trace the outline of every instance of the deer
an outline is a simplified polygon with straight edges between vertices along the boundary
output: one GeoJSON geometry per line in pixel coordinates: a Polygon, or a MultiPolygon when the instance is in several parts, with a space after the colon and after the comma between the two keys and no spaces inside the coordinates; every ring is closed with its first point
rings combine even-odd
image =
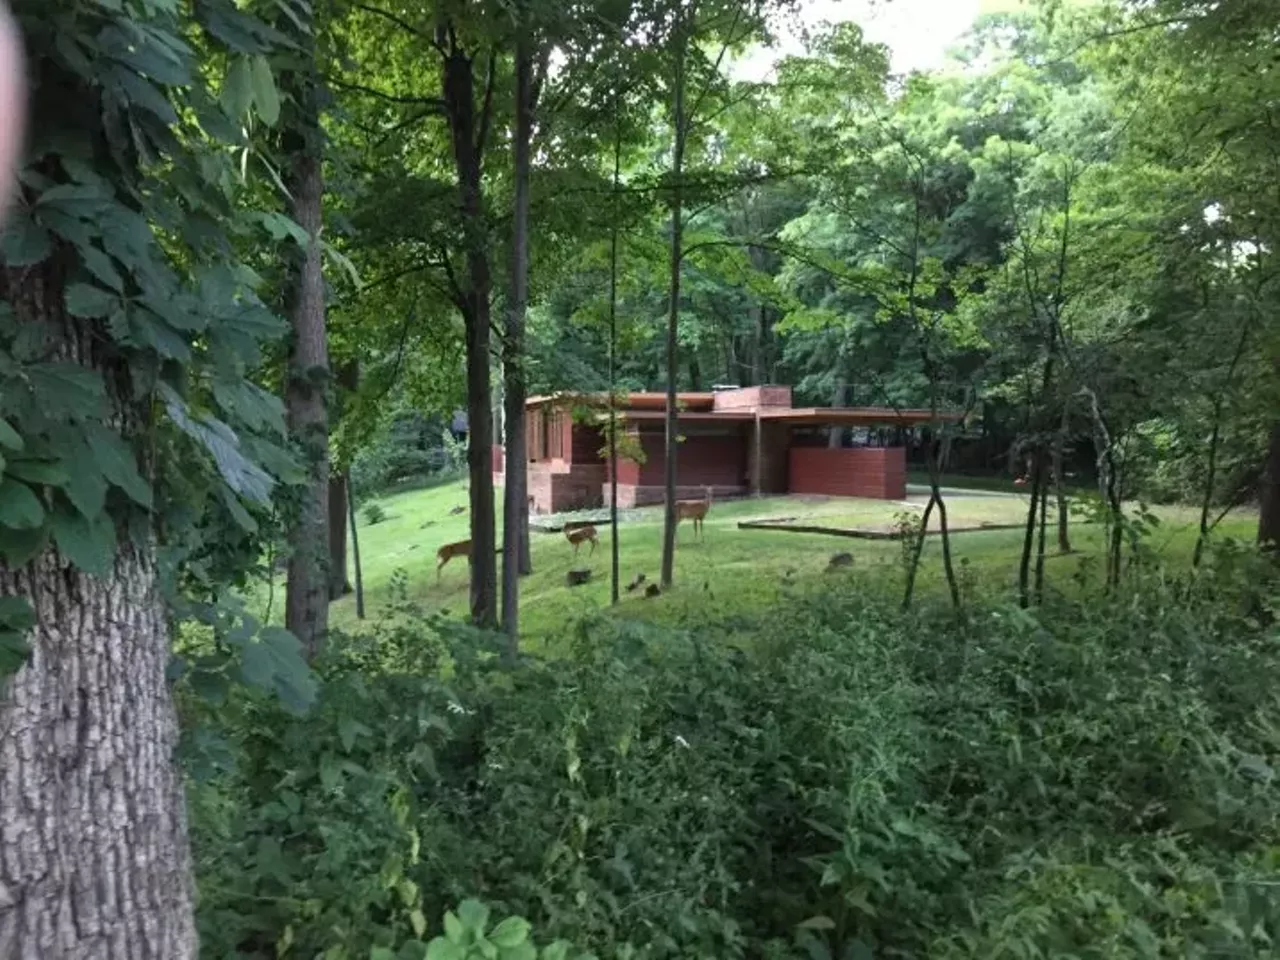
{"type": "Polygon", "coordinates": [[[676,500],[676,524],[687,518],[693,522],[695,537],[701,536],[703,532],[703,524],[712,502],[712,490],[710,486],[705,486],[703,500],[676,500]]]}
{"type": "Polygon", "coordinates": [[[590,540],[592,555],[598,543],[598,533],[594,525],[588,525],[572,529],[567,528],[563,531],[569,543],[573,545],[575,558],[582,543],[590,540]]]}
{"type": "Polygon", "coordinates": [[[470,560],[472,549],[471,539],[442,545],[437,552],[438,563],[437,570],[437,581],[439,582],[443,568],[453,557],[464,557],[470,560]]]}

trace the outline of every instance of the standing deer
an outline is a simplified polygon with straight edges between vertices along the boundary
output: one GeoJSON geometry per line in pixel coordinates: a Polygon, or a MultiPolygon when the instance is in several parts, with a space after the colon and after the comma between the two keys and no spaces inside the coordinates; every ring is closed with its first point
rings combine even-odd
{"type": "Polygon", "coordinates": [[[565,528],[564,532],[568,542],[574,546],[574,553],[576,558],[582,542],[591,541],[591,554],[593,554],[598,542],[598,533],[594,525],[588,525],[572,529],[565,528]]]}
{"type": "Polygon", "coordinates": [[[705,486],[703,500],[694,500],[676,501],[676,521],[678,525],[681,520],[688,519],[692,520],[696,538],[703,535],[703,524],[712,502],[712,491],[710,486],[705,486]]]}
{"type": "Polygon", "coordinates": [[[469,539],[443,545],[437,552],[438,563],[437,570],[437,579],[439,583],[443,567],[454,557],[464,557],[470,560],[472,548],[472,541],[469,539]]]}

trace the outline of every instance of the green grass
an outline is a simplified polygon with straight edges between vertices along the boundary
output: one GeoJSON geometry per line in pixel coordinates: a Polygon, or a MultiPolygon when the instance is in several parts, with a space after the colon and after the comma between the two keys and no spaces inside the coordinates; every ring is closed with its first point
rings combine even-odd
{"type": "MultiPolygon", "coordinates": [[[[738,529],[740,520],[791,517],[834,525],[891,525],[901,503],[869,500],[772,497],[714,503],[701,543],[682,523],[676,557],[675,588],[657,599],[624,592],[616,615],[670,625],[712,624],[730,636],[743,619],[776,603],[783,595],[819,594],[830,576],[861,578],[898,576],[902,545],[896,542],[858,540],[813,534],[738,529]],[[827,561],[837,551],[854,555],[854,567],[837,574],[826,573],[827,561]]],[[[469,603],[468,567],[461,559],[450,562],[437,584],[435,565],[438,546],[469,537],[468,513],[450,514],[451,508],[468,504],[465,484],[453,483],[380,498],[387,519],[370,526],[361,513],[358,528],[369,620],[357,622],[353,597],[335,602],[331,615],[333,626],[351,631],[373,625],[391,598],[390,585],[394,571],[405,570],[409,598],[429,609],[463,616],[469,603]]],[[[522,624],[527,646],[535,650],[555,644],[579,619],[608,610],[610,534],[602,527],[599,550],[582,549],[578,561],[561,533],[532,533],[533,575],[522,581],[522,624]],[[591,569],[594,578],[586,586],[566,587],[565,573],[575,565],[591,569]]],[[[990,530],[958,534],[953,541],[953,555],[963,566],[967,589],[995,592],[1012,590],[1022,537],[1021,530],[990,530]]],[[[624,585],[643,572],[650,583],[658,580],[661,550],[661,508],[639,510],[639,519],[620,526],[620,573],[624,585]]],[[[1025,514],[1025,497],[949,497],[951,522],[1018,522],[1025,514]]],[[[1156,512],[1165,520],[1149,540],[1153,548],[1179,563],[1188,555],[1194,540],[1195,511],[1189,508],[1161,508],[1156,512]]],[[[1052,558],[1047,568],[1050,586],[1068,590],[1081,559],[1098,553],[1100,530],[1081,524],[1073,528],[1074,555],[1052,558]]],[[[919,589],[926,594],[943,590],[938,539],[930,538],[924,553],[919,589]]],[[[1255,519],[1245,510],[1226,519],[1219,530],[1225,535],[1250,537],[1255,519]]]]}

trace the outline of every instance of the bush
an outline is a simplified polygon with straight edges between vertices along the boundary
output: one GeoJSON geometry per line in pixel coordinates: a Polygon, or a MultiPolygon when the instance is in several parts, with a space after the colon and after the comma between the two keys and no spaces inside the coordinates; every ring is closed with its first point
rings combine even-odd
{"type": "Polygon", "coordinates": [[[380,503],[375,501],[369,503],[362,508],[362,513],[368,525],[376,525],[386,520],[387,516],[386,512],[380,503]]]}
{"type": "Polygon", "coordinates": [[[1171,589],[1154,580],[1126,598],[1060,601],[1035,613],[995,604],[962,617],[942,609],[901,616],[890,598],[827,594],[820,605],[793,604],[751,624],[740,649],[690,634],[604,619],[579,624],[562,660],[503,669],[496,639],[397,605],[371,635],[333,643],[319,704],[303,718],[250,698],[219,713],[236,765],[191,790],[200,874],[202,935],[209,956],[277,956],[366,957],[373,946],[399,951],[441,933],[424,922],[472,895],[532,921],[540,932],[616,958],[1270,956],[1280,917],[1271,889],[1280,863],[1275,755],[1280,754],[1279,659],[1270,629],[1228,589],[1242,567],[1230,557],[1210,562],[1196,590],[1171,589]]]}

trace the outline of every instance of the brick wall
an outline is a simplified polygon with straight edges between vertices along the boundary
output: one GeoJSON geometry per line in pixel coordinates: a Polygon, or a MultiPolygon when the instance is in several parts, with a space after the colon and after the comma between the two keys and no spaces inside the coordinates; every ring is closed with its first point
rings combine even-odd
{"type": "Polygon", "coordinates": [[[717,412],[726,411],[758,410],[764,407],[790,407],[792,403],[792,388],[788,386],[764,385],[733,390],[716,391],[712,408],[717,412]]]}
{"type": "Polygon", "coordinates": [[[790,493],[900,500],[906,497],[906,476],[905,449],[901,447],[871,448],[842,448],[792,447],[789,457],[789,489],[790,493]]]}
{"type": "Polygon", "coordinates": [[[505,457],[505,449],[502,445],[494,444],[491,449],[491,469],[496,477],[500,477],[504,471],[505,457]]]}
{"type": "MultiPolygon", "coordinates": [[[[679,428],[685,439],[679,446],[677,453],[678,480],[681,486],[701,488],[706,485],[738,488],[748,485],[746,430],[729,434],[705,434],[690,425],[679,428]]],[[[619,463],[619,482],[644,486],[651,485],[662,486],[665,482],[665,438],[661,429],[641,429],[639,437],[646,459],[642,466],[626,460],[619,463]]]]}

